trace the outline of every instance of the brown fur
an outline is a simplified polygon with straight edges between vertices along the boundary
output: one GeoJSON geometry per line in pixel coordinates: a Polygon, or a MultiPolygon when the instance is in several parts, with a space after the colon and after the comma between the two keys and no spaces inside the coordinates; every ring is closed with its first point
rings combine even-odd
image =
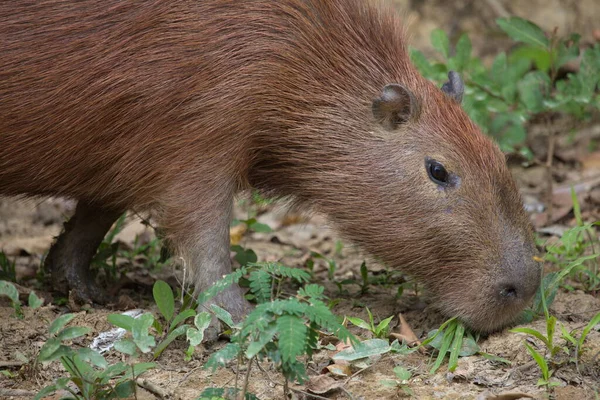
{"type": "Polygon", "coordinates": [[[0,193],[7,195],[67,196],[106,210],[155,210],[169,239],[195,272],[198,287],[205,288],[229,269],[228,228],[233,194],[251,185],[276,195],[288,195],[329,215],[347,236],[392,266],[401,268],[424,282],[446,313],[459,316],[477,330],[493,330],[510,323],[532,295],[539,281],[539,268],[531,259],[535,251],[530,226],[501,151],[467,118],[461,107],[418,73],[410,63],[399,17],[387,7],[362,0],[229,0],[120,2],[115,0],[62,1],[0,2],[0,193]],[[389,83],[399,83],[413,93],[419,106],[415,117],[389,132],[373,118],[372,102],[389,83]],[[459,188],[441,189],[428,178],[424,157],[435,158],[461,179],[459,188]],[[497,297],[498,285],[515,281],[525,285],[518,301],[506,303],[497,297]]]}

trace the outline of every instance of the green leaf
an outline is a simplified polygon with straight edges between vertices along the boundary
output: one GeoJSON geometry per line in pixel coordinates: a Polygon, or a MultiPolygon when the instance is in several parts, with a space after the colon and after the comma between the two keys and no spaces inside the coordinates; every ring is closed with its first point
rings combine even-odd
{"type": "Polygon", "coordinates": [[[89,332],[91,331],[91,329],[87,327],[75,326],[77,327],[69,327],[64,329],[58,334],[57,338],[62,341],[68,340],[79,337],[85,335],[89,332]]]}
{"type": "Polygon", "coordinates": [[[286,362],[291,362],[304,353],[307,333],[307,328],[303,321],[298,317],[291,315],[284,315],[276,320],[277,331],[279,332],[279,347],[283,361],[286,362]]]}
{"type": "Polygon", "coordinates": [[[593,317],[585,327],[580,338],[578,342],[578,352],[582,352],[583,344],[587,336],[591,330],[595,328],[596,325],[600,324],[600,312],[593,317]]]}
{"type": "Polygon", "coordinates": [[[38,361],[50,361],[56,359],[51,356],[60,348],[61,344],[60,340],[56,338],[49,338],[44,344],[40,350],[38,357],[38,361]]]}
{"type": "Polygon", "coordinates": [[[235,327],[236,325],[233,320],[232,316],[229,312],[215,304],[211,304],[210,308],[219,320],[220,320],[230,327],[235,327]]]}
{"type": "Polygon", "coordinates": [[[136,385],[132,380],[126,380],[128,381],[121,382],[114,386],[114,392],[118,397],[119,398],[129,398],[135,393],[136,385]]]}
{"type": "Polygon", "coordinates": [[[108,368],[108,364],[104,357],[98,352],[89,348],[81,348],[77,350],[78,356],[82,361],[87,362],[97,367],[104,369],[108,368]]]}
{"type": "Polygon", "coordinates": [[[11,283],[6,281],[0,280],[0,295],[2,295],[6,296],[11,300],[13,304],[17,304],[18,305],[20,304],[18,291],[15,286],[11,283]]]}
{"type": "Polygon", "coordinates": [[[538,113],[544,110],[544,99],[549,91],[550,85],[550,79],[548,75],[540,71],[532,71],[528,73],[518,82],[517,86],[521,100],[528,110],[535,113],[538,113]]]}
{"type": "Polygon", "coordinates": [[[268,329],[261,330],[258,339],[254,341],[250,342],[246,351],[246,358],[250,359],[255,356],[261,351],[262,351],[267,344],[272,341],[273,338],[278,331],[278,327],[276,323],[272,323],[266,328],[268,329]]]}
{"type": "Polygon", "coordinates": [[[45,387],[41,390],[34,396],[33,400],[40,400],[56,392],[57,388],[55,384],[52,384],[45,387]]]}
{"type": "Polygon", "coordinates": [[[523,343],[528,351],[532,356],[540,368],[541,369],[544,380],[548,381],[550,377],[548,366],[546,361],[542,355],[541,355],[527,343],[523,343]]]}
{"type": "Polygon", "coordinates": [[[371,331],[371,325],[365,321],[357,317],[348,317],[347,315],[346,319],[354,325],[366,330],[371,331]]]}
{"type": "Polygon", "coordinates": [[[118,314],[110,314],[107,318],[108,322],[116,326],[124,329],[130,332],[133,330],[133,325],[135,320],[136,319],[128,315],[118,314]]]}
{"type": "Polygon", "coordinates": [[[209,327],[212,317],[209,312],[199,312],[194,319],[194,324],[197,329],[201,331],[203,331],[209,327]]]}
{"type": "Polygon", "coordinates": [[[417,68],[425,77],[430,79],[434,77],[434,71],[431,64],[422,52],[413,48],[410,48],[410,58],[413,63],[417,68]]]}
{"type": "Polygon", "coordinates": [[[412,373],[407,369],[401,366],[395,366],[393,370],[397,378],[402,381],[407,381],[412,375],[412,373]]]}
{"type": "Polygon", "coordinates": [[[456,53],[454,57],[455,62],[457,71],[461,72],[465,70],[468,66],[470,61],[472,46],[469,36],[466,34],[462,34],[457,43],[456,48],[456,53]]]}
{"type": "Polygon", "coordinates": [[[543,334],[536,330],[531,328],[527,328],[523,327],[524,328],[514,328],[510,330],[509,331],[509,332],[518,333],[524,333],[533,336],[544,343],[547,347],[550,347],[550,342],[549,344],[548,340],[543,334]]]}
{"type": "Polygon", "coordinates": [[[389,317],[380,322],[376,328],[375,331],[376,336],[380,336],[382,333],[386,331],[390,323],[394,317],[393,315],[389,317]]]}
{"type": "Polygon", "coordinates": [[[189,326],[184,324],[171,331],[163,341],[159,343],[154,352],[154,357],[155,359],[159,357],[166,347],[178,337],[185,334],[190,328],[189,326]]]}
{"type": "Polygon", "coordinates": [[[42,306],[44,302],[44,300],[40,298],[32,291],[31,291],[28,298],[28,306],[33,309],[36,309],[42,306]]]}
{"type": "Polygon", "coordinates": [[[236,253],[234,258],[241,266],[245,266],[251,263],[257,262],[258,258],[255,252],[250,249],[246,249],[239,245],[232,245],[230,249],[236,253]]]}
{"type": "Polygon", "coordinates": [[[120,352],[131,356],[135,355],[137,348],[136,344],[130,339],[122,339],[114,343],[114,349],[120,352]]]}
{"type": "Polygon", "coordinates": [[[503,77],[507,68],[507,57],[505,52],[500,52],[495,58],[492,64],[490,71],[490,76],[493,81],[500,81],[503,77]]]}
{"type": "Polygon", "coordinates": [[[454,372],[458,365],[458,359],[460,351],[461,351],[464,333],[464,327],[462,324],[458,324],[455,331],[453,341],[451,347],[450,355],[448,365],[448,371],[454,372]]]}
{"type": "Polygon", "coordinates": [[[442,29],[436,29],[431,32],[431,42],[433,46],[438,52],[442,54],[445,59],[448,59],[449,55],[449,40],[447,35],[442,29]]]}
{"type": "Polygon", "coordinates": [[[256,298],[256,302],[260,304],[270,301],[271,299],[272,282],[271,275],[267,272],[263,270],[256,270],[251,272],[248,278],[250,282],[250,291],[254,294],[256,298]]]}
{"type": "Polygon", "coordinates": [[[173,318],[174,312],[174,298],[172,290],[170,286],[164,281],[159,280],[154,283],[153,289],[153,296],[156,303],[161,313],[167,322],[168,323],[173,318]]]}
{"type": "Polygon", "coordinates": [[[498,18],[496,21],[500,28],[506,32],[511,37],[515,40],[534,46],[540,47],[546,49],[550,49],[550,42],[540,27],[529,21],[518,17],[511,17],[509,18],[498,18]]]}
{"type": "Polygon", "coordinates": [[[556,69],[571,61],[575,59],[579,56],[579,41],[581,37],[579,34],[571,34],[567,39],[561,41],[558,47],[558,51],[555,63],[556,69]]]}
{"type": "Polygon", "coordinates": [[[152,314],[146,313],[134,319],[134,323],[132,329],[132,334],[134,342],[140,350],[144,353],[150,352],[152,347],[156,346],[155,338],[149,334],[149,329],[152,325],[154,318],[152,314]]]}
{"type": "Polygon", "coordinates": [[[351,361],[372,356],[386,353],[390,351],[391,347],[387,340],[379,339],[371,339],[355,344],[352,348],[343,350],[332,357],[335,360],[344,360],[351,361]]]}
{"type": "Polygon", "coordinates": [[[52,335],[57,334],[59,330],[60,330],[69,322],[75,317],[75,314],[65,314],[61,316],[60,316],[53,321],[49,328],[49,333],[52,335]]]}
{"type": "Polygon", "coordinates": [[[236,343],[230,343],[218,351],[212,354],[207,361],[204,366],[205,369],[210,369],[215,370],[219,367],[223,367],[227,365],[227,363],[236,358],[237,358],[241,350],[239,345],[236,343]]]}
{"type": "Polygon", "coordinates": [[[455,319],[447,328],[443,330],[443,334],[441,343],[439,349],[438,355],[431,370],[430,369],[430,374],[434,374],[441,365],[444,360],[445,356],[449,349],[454,339],[454,336],[458,326],[463,326],[455,319]]]}
{"type": "Polygon", "coordinates": [[[261,223],[255,221],[248,225],[249,229],[255,232],[262,233],[268,233],[273,232],[272,228],[269,225],[261,223]]]}
{"type": "Polygon", "coordinates": [[[183,311],[176,315],[171,324],[169,329],[172,330],[185,320],[196,315],[196,311],[192,309],[187,309],[183,311]]]}

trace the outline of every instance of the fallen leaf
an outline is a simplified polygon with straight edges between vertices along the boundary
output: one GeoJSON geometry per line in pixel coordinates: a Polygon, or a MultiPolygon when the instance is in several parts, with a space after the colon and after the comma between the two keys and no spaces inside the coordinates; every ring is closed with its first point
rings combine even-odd
{"type": "Polygon", "coordinates": [[[324,394],[330,391],[340,389],[343,385],[343,381],[338,381],[326,375],[319,375],[310,378],[305,388],[310,392],[317,394],[324,394]]]}

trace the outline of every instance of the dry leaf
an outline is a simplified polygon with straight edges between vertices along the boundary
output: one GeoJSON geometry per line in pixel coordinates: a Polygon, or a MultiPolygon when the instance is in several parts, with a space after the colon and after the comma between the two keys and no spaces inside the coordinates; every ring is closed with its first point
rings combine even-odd
{"type": "Polygon", "coordinates": [[[338,381],[326,375],[318,375],[310,378],[305,388],[310,392],[317,394],[324,394],[330,391],[338,389],[343,386],[343,381],[338,381]]]}

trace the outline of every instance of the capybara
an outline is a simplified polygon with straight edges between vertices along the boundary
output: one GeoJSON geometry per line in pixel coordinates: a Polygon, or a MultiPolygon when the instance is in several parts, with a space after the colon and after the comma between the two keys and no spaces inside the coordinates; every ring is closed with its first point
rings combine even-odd
{"type": "MultiPolygon", "coordinates": [[[[271,196],[291,197],[298,204],[328,215],[342,234],[391,267],[403,270],[422,282],[443,313],[458,317],[474,330],[493,331],[511,323],[532,297],[541,279],[532,230],[515,184],[498,147],[479,130],[459,106],[464,86],[455,72],[441,89],[421,76],[410,61],[400,16],[387,5],[365,0],[204,0],[182,1],[52,0],[0,2],[0,194],[12,196],[62,196],[79,200],[77,210],[46,258],[55,288],[74,291],[81,299],[101,299],[88,275],[89,262],[110,225],[126,210],[152,211],[168,242],[192,272],[196,290],[204,290],[230,271],[229,230],[234,194],[252,186],[271,196]]],[[[239,319],[248,308],[238,286],[215,298],[239,319]]]]}

